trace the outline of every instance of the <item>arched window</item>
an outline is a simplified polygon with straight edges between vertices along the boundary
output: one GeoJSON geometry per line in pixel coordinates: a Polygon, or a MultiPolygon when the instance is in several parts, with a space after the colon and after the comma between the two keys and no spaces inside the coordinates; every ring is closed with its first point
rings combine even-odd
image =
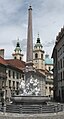
{"type": "Polygon", "coordinates": [[[16,57],[13,58],[16,59],[16,57]]]}
{"type": "Polygon", "coordinates": [[[43,54],[41,54],[41,59],[43,59],[43,54]]]}
{"type": "Polygon", "coordinates": [[[38,54],[36,52],[35,57],[36,58],[38,58],[38,54]]]}
{"type": "Polygon", "coordinates": [[[20,59],[21,61],[21,56],[20,59]]]}
{"type": "Polygon", "coordinates": [[[51,67],[49,67],[49,72],[51,69],[51,67]]]}

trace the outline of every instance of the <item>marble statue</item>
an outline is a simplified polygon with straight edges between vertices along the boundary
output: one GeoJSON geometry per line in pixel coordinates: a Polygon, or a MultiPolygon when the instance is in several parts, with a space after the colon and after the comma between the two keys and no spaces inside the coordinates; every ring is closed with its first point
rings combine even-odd
{"type": "Polygon", "coordinates": [[[19,89],[20,93],[19,94],[24,96],[29,95],[36,95],[36,96],[40,95],[40,91],[39,84],[38,80],[32,77],[32,74],[29,80],[28,78],[28,82],[24,82],[26,81],[22,79],[19,85],[19,89]]]}

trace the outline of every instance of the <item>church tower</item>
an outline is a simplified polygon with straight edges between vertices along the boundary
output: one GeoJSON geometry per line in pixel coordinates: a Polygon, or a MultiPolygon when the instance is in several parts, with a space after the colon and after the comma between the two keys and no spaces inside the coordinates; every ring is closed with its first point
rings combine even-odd
{"type": "Polygon", "coordinates": [[[43,47],[40,41],[39,35],[38,33],[37,41],[34,47],[33,52],[33,63],[35,68],[37,69],[41,69],[45,70],[44,55],[44,50],[42,50],[43,47]]]}
{"type": "Polygon", "coordinates": [[[12,54],[15,60],[16,59],[22,60],[23,56],[23,54],[21,54],[21,50],[19,40],[18,38],[16,45],[16,47],[13,54],[12,54]]]}
{"type": "Polygon", "coordinates": [[[32,28],[32,8],[33,7],[29,6],[28,13],[28,27],[27,40],[27,58],[26,56],[27,60],[26,58],[26,64],[32,66],[33,66],[33,41],[32,28]]]}

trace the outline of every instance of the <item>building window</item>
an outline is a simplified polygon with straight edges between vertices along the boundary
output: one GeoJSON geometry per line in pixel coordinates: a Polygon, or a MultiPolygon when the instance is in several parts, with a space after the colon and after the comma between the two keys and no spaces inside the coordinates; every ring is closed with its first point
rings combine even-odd
{"type": "Polygon", "coordinates": [[[51,94],[51,87],[49,87],[49,90],[51,94]]]}
{"type": "Polygon", "coordinates": [[[43,59],[43,54],[41,54],[41,59],[43,59]]]}
{"type": "Polygon", "coordinates": [[[62,68],[62,59],[60,59],[60,68],[62,68]]]}
{"type": "Polygon", "coordinates": [[[22,75],[23,80],[24,79],[24,75],[22,75]]]}
{"type": "Polygon", "coordinates": [[[62,80],[62,71],[61,73],[61,82],[62,80]]]}
{"type": "Polygon", "coordinates": [[[19,74],[17,72],[17,79],[19,79],[19,74]]]}
{"type": "Polygon", "coordinates": [[[47,85],[45,88],[47,89],[47,85]]]}
{"type": "Polygon", "coordinates": [[[21,61],[21,56],[20,59],[21,61]]]}
{"type": "Polygon", "coordinates": [[[51,67],[49,67],[49,72],[51,69],[51,67]]]}
{"type": "Polygon", "coordinates": [[[13,81],[13,89],[15,89],[15,81],[13,81]]]}
{"type": "Polygon", "coordinates": [[[16,57],[13,58],[16,59],[16,57]]]}
{"type": "Polygon", "coordinates": [[[11,88],[11,80],[9,80],[9,88],[11,88]]]}
{"type": "Polygon", "coordinates": [[[38,58],[38,54],[36,52],[35,57],[36,58],[38,58]]]}
{"type": "Polygon", "coordinates": [[[13,78],[15,78],[15,72],[13,70],[13,78]]]}
{"type": "Polygon", "coordinates": [[[19,82],[16,82],[16,88],[17,90],[19,86],[19,82]]]}
{"type": "Polygon", "coordinates": [[[20,75],[20,80],[21,78],[21,73],[20,75]]]}

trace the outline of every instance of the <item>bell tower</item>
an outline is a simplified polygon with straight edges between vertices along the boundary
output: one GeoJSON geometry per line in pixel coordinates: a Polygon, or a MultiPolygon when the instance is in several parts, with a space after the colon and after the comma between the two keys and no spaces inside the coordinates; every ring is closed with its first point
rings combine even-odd
{"type": "Polygon", "coordinates": [[[17,59],[22,60],[23,56],[23,54],[21,54],[21,50],[19,40],[18,38],[16,45],[16,47],[13,54],[11,55],[15,58],[13,59],[17,59]]]}
{"type": "Polygon", "coordinates": [[[39,32],[38,34],[37,41],[35,45],[34,44],[33,55],[33,63],[36,69],[43,69],[44,70],[45,69],[44,56],[44,50],[42,49],[43,47],[40,41],[39,32]]]}

